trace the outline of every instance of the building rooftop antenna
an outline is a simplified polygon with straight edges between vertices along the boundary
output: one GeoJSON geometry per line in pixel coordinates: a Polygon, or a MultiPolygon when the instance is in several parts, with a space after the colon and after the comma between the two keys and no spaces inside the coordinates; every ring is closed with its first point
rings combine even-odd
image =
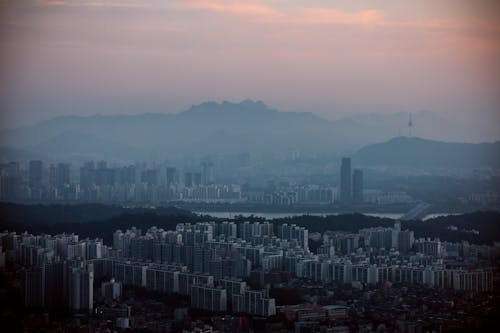
{"type": "Polygon", "coordinates": [[[412,125],[413,127],[412,118],[412,114],[410,111],[409,116],[409,120],[408,124],[409,132],[409,137],[413,136],[412,135],[412,125]]]}

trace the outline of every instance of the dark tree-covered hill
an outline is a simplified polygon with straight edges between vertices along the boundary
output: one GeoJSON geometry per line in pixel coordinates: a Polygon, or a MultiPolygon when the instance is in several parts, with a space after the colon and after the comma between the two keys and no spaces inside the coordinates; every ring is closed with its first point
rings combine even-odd
{"type": "MultiPolygon", "coordinates": [[[[124,230],[133,226],[143,230],[155,226],[169,230],[175,229],[177,223],[194,223],[204,221],[212,221],[231,220],[198,215],[174,207],[144,208],[125,208],[117,206],[95,205],[25,205],[0,203],[0,230],[7,230],[19,232],[27,231],[36,234],[44,233],[53,234],[65,232],[78,234],[82,237],[96,237],[103,238],[106,244],[111,244],[113,232],[118,229],[124,230]]],[[[444,241],[458,242],[464,240],[478,244],[492,244],[500,239],[500,212],[484,211],[458,215],[444,216],[424,221],[404,221],[401,226],[415,231],[415,237],[437,237],[444,241]]],[[[284,223],[295,224],[305,227],[311,232],[323,232],[327,230],[351,232],[357,232],[361,229],[375,227],[393,227],[395,220],[370,216],[361,214],[342,214],[340,215],[318,216],[305,215],[271,220],[276,226],[284,223]]],[[[236,216],[232,221],[239,223],[246,221],[263,221],[263,218],[236,216]]]]}

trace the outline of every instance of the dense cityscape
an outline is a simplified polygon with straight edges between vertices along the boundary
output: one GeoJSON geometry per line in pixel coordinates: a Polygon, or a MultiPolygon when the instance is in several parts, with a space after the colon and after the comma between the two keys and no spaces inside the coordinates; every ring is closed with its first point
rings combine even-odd
{"type": "MultiPolygon", "coordinates": [[[[46,163],[40,160],[4,163],[1,167],[0,195],[12,206],[3,206],[6,230],[0,234],[2,278],[6,283],[2,292],[21,301],[4,306],[4,314],[10,313],[5,324],[14,330],[33,331],[39,329],[103,332],[117,331],[190,332],[371,332],[375,331],[426,332],[485,330],[490,327],[500,295],[497,288],[500,251],[496,230],[488,237],[483,226],[469,229],[460,224],[447,226],[445,240],[440,240],[437,235],[443,236],[443,229],[423,232],[419,220],[429,215],[431,204],[413,198],[403,191],[391,192],[366,188],[363,169],[353,167],[351,158],[345,157],[340,159],[336,179],[326,184],[277,184],[272,181],[257,189],[246,184],[218,184],[215,163],[201,162],[199,168],[181,169],[168,165],[140,163],[124,166],[108,166],[105,161],[84,163],[76,170],[68,163],[46,163]],[[367,222],[353,216],[350,229],[308,229],[313,221],[299,225],[307,216],[285,220],[239,216],[235,219],[200,217],[177,223],[174,229],[156,226],[137,228],[128,222],[127,227],[96,238],[84,238],[75,233],[50,234],[51,226],[32,220],[32,226],[49,233],[34,234],[7,230],[13,225],[18,230],[30,229],[31,223],[19,215],[23,207],[15,204],[72,204],[77,210],[79,204],[118,204],[121,209],[152,209],[177,204],[217,205],[225,209],[236,204],[258,204],[252,207],[327,207],[334,210],[385,207],[399,212],[391,225],[363,227],[367,222]],[[400,220],[414,223],[403,228],[400,220]],[[418,227],[420,237],[416,237],[412,228],[418,227]],[[14,316],[16,306],[23,311],[14,316]],[[478,312],[471,311],[471,307],[478,307],[478,312]]],[[[498,200],[492,193],[480,202],[485,207],[496,207],[498,200]]],[[[98,235],[95,224],[89,224],[87,235],[98,235]]],[[[175,217],[164,216],[165,220],[182,221],[183,215],[175,217]]],[[[492,226],[497,215],[482,218],[492,226]]],[[[59,206],[51,206],[48,217],[54,216],[59,206]]],[[[151,218],[144,215],[140,220],[142,225],[151,218]]],[[[72,223],[58,227],[69,231],[72,223]]],[[[116,215],[118,221],[128,215],[116,215]]]]}
{"type": "Polygon", "coordinates": [[[242,189],[242,184],[222,184],[216,182],[213,163],[202,163],[200,172],[185,172],[181,174],[177,168],[167,166],[151,168],[145,163],[120,167],[108,167],[106,162],[88,162],[79,168],[78,181],[72,181],[70,164],[64,163],[51,164],[46,168],[41,160],[30,161],[24,169],[17,161],[1,165],[2,178],[1,198],[5,200],[41,202],[85,202],[128,203],[148,203],[152,204],[171,201],[222,202],[230,203],[245,202],[274,205],[291,205],[297,203],[330,204],[338,201],[345,204],[358,203],[369,202],[376,204],[393,203],[413,203],[413,199],[403,192],[393,192],[385,193],[375,190],[363,194],[363,170],[355,169],[351,176],[351,162],[349,158],[345,158],[342,163],[342,188],[339,192],[336,187],[321,185],[289,185],[285,188],[277,188],[277,184],[269,183],[264,190],[242,189]]]}
{"type": "MultiPolygon", "coordinates": [[[[472,314],[466,317],[460,314],[460,299],[481,300],[486,317],[498,296],[491,297],[497,270],[495,263],[500,255],[500,246],[474,245],[466,242],[454,243],[427,238],[415,239],[412,230],[402,230],[399,221],[391,228],[367,228],[355,233],[329,231],[310,235],[306,228],[291,224],[274,225],[270,222],[207,222],[195,223],[179,223],[174,231],[159,228],[118,230],[113,233],[113,244],[105,245],[102,239],[81,239],[75,234],[44,235],[20,234],[6,231],[0,234],[2,250],[1,265],[17,278],[9,282],[21,285],[23,305],[29,308],[66,310],[81,315],[75,319],[38,320],[40,327],[54,329],[70,323],[74,330],[145,329],[161,332],[183,330],[187,332],[227,332],[255,330],[276,330],[286,332],[290,325],[295,332],[321,331],[348,332],[352,330],[367,331],[380,328],[403,331],[437,331],[454,328],[477,329],[485,327],[483,322],[472,314]],[[374,305],[373,300],[381,297],[396,297],[389,303],[374,305]],[[152,300],[165,295],[176,302],[156,303],[152,300]],[[321,244],[312,252],[309,246],[309,239],[320,240],[321,244]],[[154,314],[148,311],[154,304],[168,308],[154,314]],[[415,297],[424,297],[428,305],[422,306],[415,297]],[[149,297],[138,297],[154,291],[149,297]],[[294,296],[302,302],[295,303],[294,296]]],[[[47,317],[49,312],[39,313],[47,317]]]]}
{"type": "Polygon", "coordinates": [[[0,333],[14,333],[491,333],[500,332],[500,3],[496,0],[336,0],[265,1],[261,0],[0,0],[0,333]]]}

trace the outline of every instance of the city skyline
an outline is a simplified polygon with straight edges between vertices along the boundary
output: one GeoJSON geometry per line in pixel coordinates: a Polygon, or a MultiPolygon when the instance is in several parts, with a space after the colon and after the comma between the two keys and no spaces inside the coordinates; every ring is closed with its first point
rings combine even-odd
{"type": "Polygon", "coordinates": [[[298,333],[341,333],[498,332],[500,289],[500,0],[0,0],[0,326],[5,332],[298,333]]]}

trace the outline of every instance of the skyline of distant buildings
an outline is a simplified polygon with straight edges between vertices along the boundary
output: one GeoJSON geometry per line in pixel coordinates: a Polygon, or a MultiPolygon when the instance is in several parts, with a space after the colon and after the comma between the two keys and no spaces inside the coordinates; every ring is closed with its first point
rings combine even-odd
{"type": "Polygon", "coordinates": [[[472,179],[458,178],[455,186],[454,193],[447,193],[445,201],[436,198],[427,202],[439,188],[435,178],[427,177],[425,186],[414,182],[413,189],[398,183],[408,181],[400,178],[392,183],[387,181],[387,176],[376,175],[373,169],[367,170],[368,179],[364,171],[352,165],[351,159],[347,157],[341,159],[336,169],[331,167],[327,171],[323,170],[321,177],[304,177],[293,171],[288,176],[265,173],[257,177],[238,177],[239,171],[257,168],[258,164],[251,166],[244,155],[235,160],[231,158],[216,163],[206,160],[197,161],[187,160],[182,168],[166,162],[149,164],[142,162],[110,166],[107,161],[90,161],[75,165],[62,162],[49,163],[39,160],[33,160],[22,163],[12,162],[0,164],[0,200],[22,203],[94,203],[132,205],[167,205],[171,203],[196,204],[233,204],[252,205],[256,207],[302,207],[306,210],[313,209],[356,209],[365,210],[392,209],[402,212],[423,201],[433,205],[443,205],[446,212],[448,203],[457,208],[457,203],[474,207],[497,207],[500,203],[500,194],[489,180],[484,180],[479,170],[472,179]],[[477,180],[484,183],[472,193],[464,193],[458,185],[462,181],[466,187],[477,180]]]}
{"type": "Polygon", "coordinates": [[[351,168],[351,158],[345,157],[341,159],[340,184],[340,203],[347,205],[355,203],[356,204],[360,204],[364,202],[363,185],[363,171],[359,169],[355,169],[352,173],[351,168]]]}
{"type": "Polygon", "coordinates": [[[17,161],[0,166],[0,196],[1,200],[36,201],[125,202],[150,202],[154,203],[172,201],[225,202],[250,202],[271,205],[289,205],[297,203],[329,204],[338,203],[345,205],[364,203],[364,194],[363,175],[361,170],[356,169],[351,180],[350,159],[345,157],[342,161],[340,187],[340,197],[336,186],[329,185],[312,184],[278,185],[270,180],[265,187],[253,187],[246,184],[217,183],[213,162],[203,161],[198,168],[192,166],[181,170],[173,166],[149,166],[139,164],[117,167],[108,167],[106,161],[87,161],[79,168],[77,176],[68,163],[52,163],[47,166],[40,160],[29,161],[25,170],[17,161]],[[349,174],[346,184],[345,171],[349,174]],[[347,191],[344,186],[350,187],[347,191]],[[348,160],[349,166],[345,166],[348,160]]]}

